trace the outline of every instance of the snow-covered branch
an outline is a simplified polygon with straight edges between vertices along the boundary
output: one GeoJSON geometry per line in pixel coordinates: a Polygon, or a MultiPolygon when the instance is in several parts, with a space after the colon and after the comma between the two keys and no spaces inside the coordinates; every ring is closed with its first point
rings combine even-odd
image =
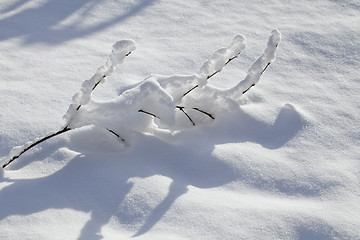
{"type": "Polygon", "coordinates": [[[106,78],[110,76],[115,70],[117,65],[121,64],[124,61],[125,57],[131,54],[131,52],[135,50],[135,42],[131,40],[124,40],[116,42],[113,46],[113,48],[110,56],[106,63],[98,69],[95,75],[90,79],[83,82],[81,88],[78,93],[73,96],[73,101],[70,105],[64,117],[66,121],[65,127],[69,127],[75,114],[81,107],[81,106],[86,104],[90,102],[91,98],[92,91],[97,87],[100,82],[104,82],[106,78]]]}
{"type": "Polygon", "coordinates": [[[156,136],[157,132],[173,134],[185,128],[192,127],[196,125],[209,123],[224,111],[231,112],[232,107],[236,104],[238,99],[259,81],[260,77],[267,68],[275,59],[275,55],[281,36],[279,31],[273,30],[269,39],[265,51],[252,65],[249,69],[246,78],[230,89],[222,90],[208,84],[208,80],[223,69],[228,63],[237,58],[246,47],[245,38],[241,35],[237,35],[229,46],[218,50],[205,62],[197,73],[192,75],[176,75],[168,76],[152,75],[114,99],[106,102],[97,102],[91,98],[92,93],[97,86],[112,74],[118,64],[122,63],[125,58],[135,49],[135,43],[130,40],[123,40],[114,44],[112,52],[107,62],[99,68],[94,76],[83,83],[79,92],[75,94],[67,112],[64,117],[66,125],[60,130],[35,141],[29,142],[22,146],[14,148],[6,158],[1,161],[5,167],[28,150],[44,141],[73,129],[89,125],[95,125],[105,129],[123,142],[135,132],[145,133],[150,132],[156,136]]]}
{"type": "Polygon", "coordinates": [[[196,85],[184,93],[183,97],[190,93],[192,91],[200,86],[201,87],[207,84],[208,80],[212,77],[218,73],[230,62],[239,56],[241,52],[245,49],[246,45],[246,41],[243,35],[237,35],[233,40],[233,42],[226,48],[222,48],[216,51],[208,61],[206,61],[200,69],[196,76],[197,80],[197,85],[196,85]]]}
{"type": "MultiPolygon", "coordinates": [[[[112,50],[111,54],[109,58],[105,64],[99,68],[94,76],[88,80],[84,81],[79,92],[74,95],[73,101],[64,117],[66,121],[65,126],[61,130],[49,134],[44,137],[33,140],[28,142],[21,146],[14,147],[10,152],[7,157],[1,160],[2,167],[5,168],[12,162],[26,152],[37,145],[49,139],[71,130],[69,126],[72,120],[81,107],[83,105],[88,103],[91,98],[91,94],[95,89],[101,81],[104,81],[106,77],[110,76],[114,71],[117,65],[122,63],[126,56],[130,55],[133,50],[135,50],[135,43],[131,40],[122,40],[114,44],[112,50]]],[[[112,130],[108,129],[109,132],[113,132],[115,134],[112,130]]],[[[118,135],[119,139],[121,137],[118,135]]]]}
{"type": "Polygon", "coordinates": [[[281,33],[277,30],[272,30],[272,34],[267,43],[267,47],[264,52],[252,65],[249,69],[246,78],[228,91],[226,92],[230,97],[234,99],[238,99],[259,81],[262,74],[267,68],[275,59],[276,55],[276,51],[281,39],[281,33]]]}

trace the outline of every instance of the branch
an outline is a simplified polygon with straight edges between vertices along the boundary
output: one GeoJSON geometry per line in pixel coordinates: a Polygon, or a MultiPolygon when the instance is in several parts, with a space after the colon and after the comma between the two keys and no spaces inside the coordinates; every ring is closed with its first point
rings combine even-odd
{"type": "Polygon", "coordinates": [[[181,106],[176,106],[176,108],[180,109],[187,117],[189,119],[193,126],[195,126],[195,124],[191,117],[187,114],[184,110],[185,107],[181,106]]]}
{"type": "MultiPolygon", "coordinates": [[[[98,80],[94,85],[91,90],[91,92],[93,92],[103,79],[104,80],[107,76],[108,75],[104,74],[101,79],[98,80]]],[[[81,105],[80,103],[76,109],[77,112],[82,106],[82,103],[81,105]]],[[[131,51],[126,54],[125,53],[125,57],[129,56],[131,53],[131,51]]],[[[70,123],[69,121],[69,123],[64,127],[68,127],[70,123]]],[[[111,74],[112,73],[108,74],[111,75],[111,74]]],[[[96,76],[96,75],[97,74],[93,75],[96,76]]]]}
{"type": "MultiPolygon", "coordinates": [[[[260,75],[262,75],[265,70],[266,70],[271,63],[272,62],[268,62],[264,69],[261,71],[260,75]]],[[[255,83],[253,83],[250,87],[243,91],[243,95],[244,94],[254,86],[255,86],[255,83]]],[[[277,45],[276,46],[277,48],[277,45]]]]}
{"type": "Polygon", "coordinates": [[[200,109],[195,107],[194,109],[193,107],[193,109],[202,113],[206,115],[212,119],[214,120],[215,119],[212,115],[212,114],[209,113],[200,109]]]}
{"type": "Polygon", "coordinates": [[[230,62],[239,56],[241,52],[245,49],[246,43],[245,39],[242,35],[238,35],[234,37],[234,38],[231,44],[227,48],[223,48],[219,49],[212,55],[208,61],[206,61],[200,69],[196,76],[198,81],[198,84],[183,94],[182,98],[198,87],[206,85],[209,79],[221,71],[223,67],[224,67],[230,62]]]}
{"type": "Polygon", "coordinates": [[[121,136],[114,131],[108,128],[105,129],[107,130],[111,133],[113,134],[124,142],[125,142],[125,138],[124,140],[122,137],[119,137],[121,136]]]}
{"type": "MultiPolygon", "coordinates": [[[[197,85],[192,88],[183,94],[182,98],[184,97],[192,91],[199,87],[198,83],[197,85]]],[[[241,52],[240,51],[237,55],[229,59],[228,60],[224,65],[223,67],[224,67],[230,62],[239,56],[241,52]]],[[[206,77],[207,81],[209,79],[221,71],[221,70],[221,69],[214,72],[206,77]]]]}
{"type": "MultiPolygon", "coordinates": [[[[130,55],[131,51],[135,49],[135,46],[133,42],[128,40],[123,40],[125,41],[120,41],[114,44],[113,49],[108,61],[104,64],[92,78],[83,84],[81,90],[87,94],[91,94],[96,88],[100,83],[103,80],[112,73],[116,66],[124,60],[124,58],[130,55]],[[99,71],[104,71],[104,73],[100,79],[96,81],[89,91],[86,90],[89,88],[88,84],[91,80],[95,80],[99,71]],[[126,49],[132,49],[127,52],[123,52],[124,50],[120,48],[123,47],[126,49]]],[[[64,128],[52,134],[46,136],[40,139],[35,141],[29,145],[26,144],[21,147],[22,149],[21,151],[12,157],[8,156],[9,160],[1,167],[5,168],[12,162],[26,152],[37,145],[47,140],[66,132],[71,130],[70,125],[75,113],[79,111],[83,104],[79,103],[72,114],[68,114],[70,109],[72,109],[72,105],[70,105],[67,115],[68,121],[64,128]]],[[[121,136],[110,129],[106,129],[111,133],[118,137],[123,141],[125,141],[121,136]]],[[[77,101],[81,102],[84,95],[80,95],[77,101]]]]}
{"type": "Polygon", "coordinates": [[[223,92],[225,96],[235,99],[239,99],[243,95],[259,82],[260,78],[265,71],[269,66],[275,59],[277,49],[281,39],[281,33],[277,30],[273,30],[271,35],[268,41],[266,49],[264,51],[250,67],[246,76],[245,79],[240,82],[235,86],[223,92]]]}
{"type": "Polygon", "coordinates": [[[143,109],[139,109],[138,112],[139,112],[150,115],[156,118],[160,119],[161,118],[156,115],[150,112],[142,110],[143,109]]]}
{"type": "Polygon", "coordinates": [[[49,139],[54,137],[71,130],[70,128],[66,127],[65,128],[57,132],[44,137],[34,142],[28,146],[23,148],[20,153],[10,158],[10,160],[1,167],[5,168],[6,167],[12,162],[26,152],[37,145],[49,139]]]}

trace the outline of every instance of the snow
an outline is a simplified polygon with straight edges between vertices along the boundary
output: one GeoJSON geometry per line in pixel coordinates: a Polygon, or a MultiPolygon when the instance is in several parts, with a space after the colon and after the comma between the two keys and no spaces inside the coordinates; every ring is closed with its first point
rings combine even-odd
{"type": "Polygon", "coordinates": [[[101,81],[104,82],[107,77],[111,76],[115,69],[117,65],[121,64],[124,60],[126,56],[135,50],[135,43],[131,40],[124,40],[116,42],[113,46],[113,48],[108,60],[105,64],[98,69],[96,73],[92,78],[88,80],[83,82],[80,91],[73,96],[73,101],[64,117],[66,121],[66,126],[68,126],[72,123],[74,116],[79,108],[81,106],[89,103],[91,99],[91,93],[101,81]]]}
{"type": "Polygon", "coordinates": [[[58,130],[68,122],[74,129],[40,144],[0,171],[0,239],[309,239],[360,239],[360,187],[359,81],[360,31],[358,27],[360,6],[356,1],[281,2],[273,0],[259,3],[255,1],[184,1],[138,0],[134,1],[84,0],[66,2],[53,0],[31,1],[5,0],[0,2],[0,159],[4,159],[13,148],[58,130]],[[71,104],[85,104],[71,118],[61,119],[71,104]],[[257,84],[244,94],[228,94],[237,86],[244,91],[253,83],[257,84]],[[157,118],[138,111],[140,105],[144,111],[156,110],[157,118]],[[195,127],[179,108],[180,103],[195,122],[195,127]],[[125,143],[105,129],[114,129],[125,139],[125,143]],[[211,113],[215,120],[192,108],[195,107],[211,113]],[[183,98],[184,89],[189,90],[198,84],[197,88],[183,98]],[[260,72],[268,62],[272,62],[257,81],[260,72]],[[91,93],[92,87],[100,78],[102,83],[91,93]],[[276,49],[279,34],[272,29],[281,31],[281,42],[276,49]],[[241,80],[251,78],[250,84],[241,85],[241,80]],[[239,56],[224,66],[225,62],[240,52],[239,56]],[[208,79],[209,72],[221,71],[208,79]],[[118,58],[108,57],[112,51],[118,58]]]}
{"type": "Polygon", "coordinates": [[[209,60],[205,62],[199,71],[197,75],[198,80],[198,84],[201,88],[207,84],[208,77],[217,72],[220,72],[229,60],[233,58],[238,56],[245,48],[246,45],[244,36],[240,35],[237,35],[233,40],[229,47],[225,48],[222,48],[216,51],[209,60]]]}
{"type": "Polygon", "coordinates": [[[280,32],[277,30],[273,30],[271,36],[268,41],[267,46],[264,52],[251,66],[248,71],[248,73],[245,79],[237,84],[233,89],[225,93],[231,95],[234,99],[233,95],[238,96],[235,98],[240,98],[242,94],[248,91],[250,87],[256,84],[259,80],[261,75],[267,68],[275,59],[275,53],[278,46],[280,42],[281,36],[280,32]]]}
{"type": "MultiPolygon", "coordinates": [[[[237,103],[233,96],[240,96],[259,81],[261,75],[275,58],[275,52],[280,40],[280,34],[279,30],[274,30],[269,40],[265,51],[253,64],[249,69],[247,77],[233,88],[226,90],[222,90],[215,87],[205,86],[210,78],[221,71],[224,66],[237,57],[245,47],[245,38],[240,35],[236,36],[228,48],[221,48],[214,53],[209,60],[205,62],[197,74],[187,76],[173,75],[168,77],[164,76],[154,75],[147,78],[134,87],[127,90],[111,101],[91,101],[91,95],[99,83],[110,76],[118,64],[123,62],[126,56],[135,49],[135,43],[131,41],[118,41],[114,46],[108,62],[104,66],[100,67],[95,75],[91,79],[84,81],[80,90],[73,98],[73,102],[65,116],[66,121],[66,127],[73,129],[89,125],[99,126],[120,137],[122,141],[126,142],[124,135],[129,136],[129,131],[137,131],[143,133],[150,132],[156,136],[159,129],[162,136],[166,131],[172,136],[177,133],[176,130],[203,123],[220,115],[219,111],[232,114],[237,103]],[[191,124],[183,120],[185,115],[191,124]],[[139,117],[139,112],[147,115],[139,117]],[[187,97],[190,93],[196,97],[187,97]]],[[[17,152],[24,149],[20,147],[17,152]]],[[[11,157],[16,155],[10,154],[11,157]]]]}

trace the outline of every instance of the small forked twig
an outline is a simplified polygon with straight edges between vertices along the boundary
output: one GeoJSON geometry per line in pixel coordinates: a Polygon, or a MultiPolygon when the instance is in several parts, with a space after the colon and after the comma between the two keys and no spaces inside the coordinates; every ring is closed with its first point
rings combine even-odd
{"type": "Polygon", "coordinates": [[[186,107],[180,106],[176,106],[176,108],[180,109],[187,117],[189,119],[193,126],[195,126],[195,124],[191,117],[186,113],[184,109],[186,107]]]}

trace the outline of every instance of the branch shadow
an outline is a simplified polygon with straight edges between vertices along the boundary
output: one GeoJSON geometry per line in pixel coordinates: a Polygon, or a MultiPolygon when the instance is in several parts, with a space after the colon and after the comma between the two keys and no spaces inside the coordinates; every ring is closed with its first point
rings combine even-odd
{"type": "MultiPolygon", "coordinates": [[[[110,27],[137,14],[153,4],[157,0],[138,0],[128,11],[121,14],[114,15],[112,18],[108,19],[108,15],[103,18],[99,18],[95,24],[87,26],[80,26],[81,23],[91,11],[97,7],[98,1],[90,0],[83,0],[69,1],[65,2],[61,0],[49,0],[39,6],[31,8],[26,8],[19,12],[0,20],[0,27],[3,31],[0,32],[0,41],[6,40],[16,37],[23,37],[24,43],[29,44],[37,43],[58,44],[77,38],[83,37],[97,32],[110,27]],[[81,11],[76,16],[80,18],[67,25],[57,26],[63,21],[75,14],[77,11],[81,11]]],[[[21,0],[0,12],[6,13],[15,10],[26,4],[29,1],[21,0]]]]}
{"type": "Polygon", "coordinates": [[[28,2],[30,1],[28,0],[20,0],[16,1],[13,1],[10,5],[5,8],[1,10],[0,9],[0,13],[5,13],[13,11],[17,9],[18,8],[19,8],[24,5],[28,2]]]}
{"type": "MultiPolygon", "coordinates": [[[[238,143],[252,141],[270,149],[279,148],[296,135],[306,123],[290,104],[282,109],[273,125],[269,125],[255,119],[240,109],[225,123],[215,123],[214,131],[209,125],[206,130],[198,129],[181,133],[179,138],[189,140],[180,142],[171,143],[149,135],[137,134],[133,146],[127,150],[119,153],[99,153],[96,149],[92,150],[89,145],[88,153],[71,141],[59,140],[58,149],[54,145],[51,151],[58,151],[66,147],[74,151],[82,150],[82,154],[76,155],[69,163],[51,175],[35,179],[19,179],[15,180],[7,179],[1,176],[0,181],[14,181],[11,185],[4,187],[0,192],[0,206],[5,206],[0,209],[0,221],[12,215],[24,216],[50,209],[62,209],[66,208],[84,212],[91,213],[91,218],[82,229],[78,239],[101,239],[101,228],[108,223],[112,217],[126,221],[126,214],[118,209],[133,187],[129,179],[136,177],[145,178],[156,175],[165,176],[172,180],[167,196],[147,215],[136,217],[135,221],[143,223],[133,237],[143,235],[152,229],[168,211],[179,197],[183,196],[187,191],[188,186],[193,186],[199,188],[213,188],[222,186],[235,180],[239,180],[258,189],[264,188],[264,179],[259,180],[261,173],[255,173],[250,176],[245,171],[234,171],[232,164],[223,161],[212,154],[216,145],[234,142],[238,143]],[[236,125],[232,121],[238,121],[242,120],[236,125]],[[237,129],[230,128],[238,125],[237,129]],[[206,145],[202,142],[206,138],[206,145]]],[[[306,189],[296,189],[290,184],[285,188],[284,184],[279,187],[275,185],[271,187],[291,196],[295,192],[304,194],[315,195],[318,193],[306,189]]],[[[84,139],[89,138],[89,132],[79,132],[74,133],[79,140],[84,133],[84,139]]],[[[47,153],[43,153],[37,156],[46,157],[47,153]]],[[[39,150],[46,152],[47,148],[39,150]]],[[[71,139],[71,133],[67,133],[71,139]]],[[[314,185],[311,190],[314,191],[314,185]]]]}
{"type": "Polygon", "coordinates": [[[178,198],[184,194],[188,191],[187,187],[185,185],[179,184],[178,185],[176,181],[173,181],[170,186],[168,195],[164,198],[162,202],[156,207],[148,217],[145,222],[139,230],[132,236],[135,237],[142,235],[151,230],[154,225],[160,220],[171,207],[176,200],[178,198]]]}

